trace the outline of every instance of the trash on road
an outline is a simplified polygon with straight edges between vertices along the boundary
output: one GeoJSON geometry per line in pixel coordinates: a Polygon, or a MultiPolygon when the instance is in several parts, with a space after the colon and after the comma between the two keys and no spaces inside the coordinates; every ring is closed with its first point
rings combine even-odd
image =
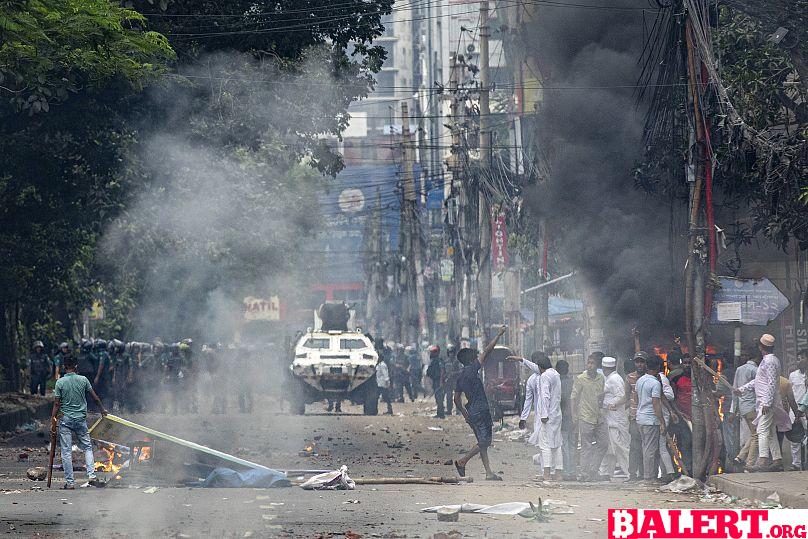
{"type": "Polygon", "coordinates": [[[117,479],[136,474],[137,470],[147,473],[152,481],[159,480],[173,483],[198,484],[200,477],[205,477],[217,468],[225,468],[240,472],[251,470],[259,470],[272,474],[283,473],[265,466],[140,425],[109,413],[96,422],[89,430],[94,443],[108,456],[107,460],[101,462],[100,470],[112,474],[117,479]]]}
{"type": "Polygon", "coordinates": [[[505,436],[508,441],[517,442],[526,440],[529,436],[528,429],[518,429],[513,431],[508,432],[505,436]]]}
{"type": "Polygon", "coordinates": [[[347,474],[347,466],[344,465],[338,470],[316,475],[310,478],[301,485],[301,488],[308,490],[355,490],[356,484],[347,474]]]}
{"type": "Polygon", "coordinates": [[[548,520],[549,515],[556,514],[570,514],[574,513],[570,504],[565,501],[548,499],[543,501],[540,499],[538,505],[530,502],[509,502],[491,505],[484,505],[471,503],[436,506],[424,508],[420,512],[429,513],[451,512],[502,515],[518,515],[522,517],[543,522],[548,520]]]}
{"type": "Polygon", "coordinates": [[[302,449],[298,452],[298,456],[308,457],[313,456],[317,456],[320,454],[316,450],[316,442],[310,442],[302,449]]]}
{"type": "Polygon", "coordinates": [[[210,472],[206,479],[197,486],[208,488],[268,488],[289,487],[293,484],[288,480],[287,475],[283,472],[275,470],[259,470],[257,469],[240,472],[229,468],[219,467],[210,472]]]}
{"type": "Polygon", "coordinates": [[[477,511],[477,510],[486,508],[491,506],[479,504],[467,503],[466,504],[448,505],[434,506],[421,509],[420,512],[429,513],[436,513],[439,509],[444,507],[451,508],[457,508],[460,512],[467,513],[472,513],[477,511]]]}
{"type": "Polygon", "coordinates": [[[433,431],[443,431],[444,429],[440,427],[437,427],[432,426],[428,427],[428,430],[433,431]]]}
{"type": "Polygon", "coordinates": [[[448,477],[435,476],[431,477],[392,477],[370,478],[355,478],[354,482],[358,485],[402,484],[457,484],[463,482],[473,483],[473,477],[464,477],[450,476],[448,477]]]}
{"type": "Polygon", "coordinates": [[[437,520],[443,522],[456,522],[459,520],[460,508],[456,507],[442,507],[437,510],[437,520]]]}
{"type": "Polygon", "coordinates": [[[35,481],[42,481],[46,479],[48,471],[45,467],[32,467],[27,470],[26,474],[29,479],[35,481]]]}
{"type": "Polygon", "coordinates": [[[149,494],[153,494],[157,492],[159,489],[157,488],[159,487],[153,486],[143,490],[143,493],[149,494]]]}
{"type": "Polygon", "coordinates": [[[683,475],[677,479],[659,488],[660,491],[680,493],[691,491],[700,487],[700,483],[691,477],[683,475]]]}

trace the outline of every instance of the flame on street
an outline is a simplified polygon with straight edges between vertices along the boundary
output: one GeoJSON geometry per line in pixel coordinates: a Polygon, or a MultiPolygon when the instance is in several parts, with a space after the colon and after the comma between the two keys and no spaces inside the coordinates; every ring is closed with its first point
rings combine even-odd
{"type": "Polygon", "coordinates": [[[94,467],[96,471],[98,471],[117,474],[123,467],[125,463],[121,454],[109,448],[101,446],[101,453],[106,456],[106,460],[100,460],[96,462],[94,467]],[[116,464],[116,455],[118,461],[116,464]]]}

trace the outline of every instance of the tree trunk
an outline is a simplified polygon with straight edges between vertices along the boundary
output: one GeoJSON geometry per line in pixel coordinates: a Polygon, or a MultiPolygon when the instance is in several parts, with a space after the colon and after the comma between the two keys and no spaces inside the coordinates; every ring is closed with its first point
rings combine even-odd
{"type": "Polygon", "coordinates": [[[15,307],[6,303],[0,303],[0,364],[3,368],[3,377],[4,381],[8,382],[13,390],[19,389],[20,379],[20,373],[19,364],[17,356],[16,335],[17,328],[14,319],[16,318],[11,311],[15,307]]]}

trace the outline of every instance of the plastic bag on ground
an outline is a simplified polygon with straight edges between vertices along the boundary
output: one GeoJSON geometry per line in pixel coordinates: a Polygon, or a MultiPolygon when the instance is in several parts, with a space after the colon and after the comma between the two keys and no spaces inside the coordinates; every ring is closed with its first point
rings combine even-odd
{"type": "Polygon", "coordinates": [[[430,513],[436,513],[440,508],[459,509],[463,513],[472,513],[491,506],[479,504],[467,503],[466,504],[446,505],[433,506],[427,508],[421,509],[421,512],[430,513]]]}
{"type": "Polygon", "coordinates": [[[339,470],[316,475],[312,477],[300,485],[303,489],[310,490],[355,490],[355,483],[347,474],[347,466],[343,465],[339,470]]]}
{"type": "Polygon", "coordinates": [[[679,493],[693,490],[699,487],[699,482],[688,476],[683,475],[677,479],[659,488],[660,491],[666,491],[679,493]]]}
{"type": "Polygon", "coordinates": [[[199,486],[210,488],[265,488],[288,487],[292,485],[284,472],[273,470],[252,469],[242,472],[238,472],[232,469],[223,467],[220,467],[213,470],[199,486]]]}

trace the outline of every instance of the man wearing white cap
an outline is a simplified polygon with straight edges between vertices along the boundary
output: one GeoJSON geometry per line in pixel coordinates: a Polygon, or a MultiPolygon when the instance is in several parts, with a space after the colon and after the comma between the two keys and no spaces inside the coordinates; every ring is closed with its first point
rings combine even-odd
{"type": "MultiPolygon", "coordinates": [[[[532,393],[535,403],[535,415],[534,434],[529,441],[535,445],[537,440],[541,453],[541,458],[545,480],[560,480],[563,470],[562,442],[561,425],[562,421],[561,406],[561,381],[559,373],[554,369],[547,355],[541,352],[536,352],[531,357],[532,361],[522,359],[522,363],[534,372],[528,382],[528,394],[532,393]]],[[[527,396],[521,418],[520,427],[524,429],[524,423],[530,412],[527,396]]]]}
{"type": "Polygon", "coordinates": [[[765,334],[760,338],[758,347],[763,357],[756,373],[755,379],[733,391],[739,395],[751,391],[755,391],[757,416],[754,422],[758,438],[758,459],[756,465],[750,468],[751,472],[774,471],[782,471],[782,462],[780,446],[777,437],[777,430],[786,431],[791,428],[789,417],[783,407],[779,387],[780,361],[773,353],[775,338],[771,335],[765,334]]]}
{"type": "Polygon", "coordinates": [[[609,449],[600,468],[606,470],[609,474],[613,473],[616,464],[628,477],[629,473],[629,450],[631,439],[629,431],[628,411],[625,405],[626,401],[626,383],[616,370],[616,359],[607,355],[601,362],[605,377],[603,407],[609,434],[609,449]]]}

